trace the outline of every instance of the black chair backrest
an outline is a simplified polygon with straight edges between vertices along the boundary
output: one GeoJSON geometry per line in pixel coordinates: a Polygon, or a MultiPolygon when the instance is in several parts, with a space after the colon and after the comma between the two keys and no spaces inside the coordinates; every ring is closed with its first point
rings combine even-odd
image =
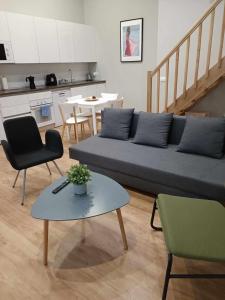
{"type": "Polygon", "coordinates": [[[38,127],[34,118],[30,116],[28,116],[24,117],[16,118],[4,121],[3,125],[5,130],[6,136],[9,144],[10,144],[12,151],[16,154],[28,153],[29,152],[41,149],[43,146],[42,140],[39,132],[38,127]]]}

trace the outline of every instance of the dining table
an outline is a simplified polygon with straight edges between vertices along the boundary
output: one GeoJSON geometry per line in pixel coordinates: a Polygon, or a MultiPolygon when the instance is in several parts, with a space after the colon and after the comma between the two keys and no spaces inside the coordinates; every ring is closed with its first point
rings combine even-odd
{"type": "Polygon", "coordinates": [[[90,109],[92,114],[93,130],[94,135],[98,134],[97,133],[96,116],[96,112],[104,108],[108,104],[112,102],[113,101],[105,98],[101,98],[91,99],[88,97],[89,98],[85,98],[73,99],[69,100],[68,103],[74,104],[76,103],[79,108],[81,108],[90,109]]]}

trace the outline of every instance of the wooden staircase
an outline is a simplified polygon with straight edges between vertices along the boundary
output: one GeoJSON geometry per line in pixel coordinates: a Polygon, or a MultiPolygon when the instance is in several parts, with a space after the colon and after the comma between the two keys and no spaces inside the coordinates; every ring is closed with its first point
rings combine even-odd
{"type": "Polygon", "coordinates": [[[172,112],[176,114],[183,114],[188,110],[211,90],[217,86],[221,81],[225,79],[225,58],[223,54],[224,50],[225,18],[225,0],[216,0],[193,27],[189,31],[185,36],[170,52],[153,71],[148,71],[147,84],[147,111],[158,112],[166,111],[167,112],[172,112]],[[223,13],[221,20],[221,24],[216,24],[220,33],[219,38],[215,38],[214,34],[215,28],[215,21],[219,8],[223,13]],[[204,57],[202,48],[203,34],[203,28],[208,21],[207,34],[207,50],[204,57]],[[190,53],[190,48],[194,34],[196,38],[196,51],[190,53]],[[195,55],[194,60],[195,62],[192,74],[190,72],[190,54],[195,55]],[[212,62],[212,49],[217,50],[216,62],[212,62]],[[200,75],[200,59],[201,61],[201,67],[204,68],[204,73],[200,75]],[[165,83],[162,87],[161,80],[163,74],[165,83]],[[181,49],[186,49],[182,58],[181,56],[181,49]],[[183,69],[178,68],[182,62],[183,69]],[[180,88],[180,94],[177,93],[180,88]],[[180,72],[183,72],[182,77],[180,72]],[[172,63],[174,64],[172,69],[172,63]]]}

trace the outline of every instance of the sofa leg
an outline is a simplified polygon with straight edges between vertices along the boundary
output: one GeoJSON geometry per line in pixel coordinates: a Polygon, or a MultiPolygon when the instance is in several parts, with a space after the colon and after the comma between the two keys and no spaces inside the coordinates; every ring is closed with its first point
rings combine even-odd
{"type": "Polygon", "coordinates": [[[162,298],[162,300],[166,300],[168,288],[169,282],[171,271],[173,259],[173,257],[171,253],[169,253],[168,256],[168,262],[166,272],[163,291],[162,298]]]}
{"type": "Polygon", "coordinates": [[[152,213],[151,217],[150,224],[152,228],[153,229],[157,231],[162,231],[162,228],[160,227],[155,226],[154,223],[155,213],[157,209],[156,197],[153,205],[152,213]]]}

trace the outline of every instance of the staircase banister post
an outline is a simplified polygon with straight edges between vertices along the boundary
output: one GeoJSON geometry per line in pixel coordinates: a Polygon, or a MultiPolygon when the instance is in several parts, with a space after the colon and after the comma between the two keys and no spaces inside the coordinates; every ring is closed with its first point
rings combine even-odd
{"type": "Polygon", "coordinates": [[[152,108],[152,80],[153,74],[152,76],[152,71],[148,71],[147,74],[147,112],[151,112],[152,108]]]}

